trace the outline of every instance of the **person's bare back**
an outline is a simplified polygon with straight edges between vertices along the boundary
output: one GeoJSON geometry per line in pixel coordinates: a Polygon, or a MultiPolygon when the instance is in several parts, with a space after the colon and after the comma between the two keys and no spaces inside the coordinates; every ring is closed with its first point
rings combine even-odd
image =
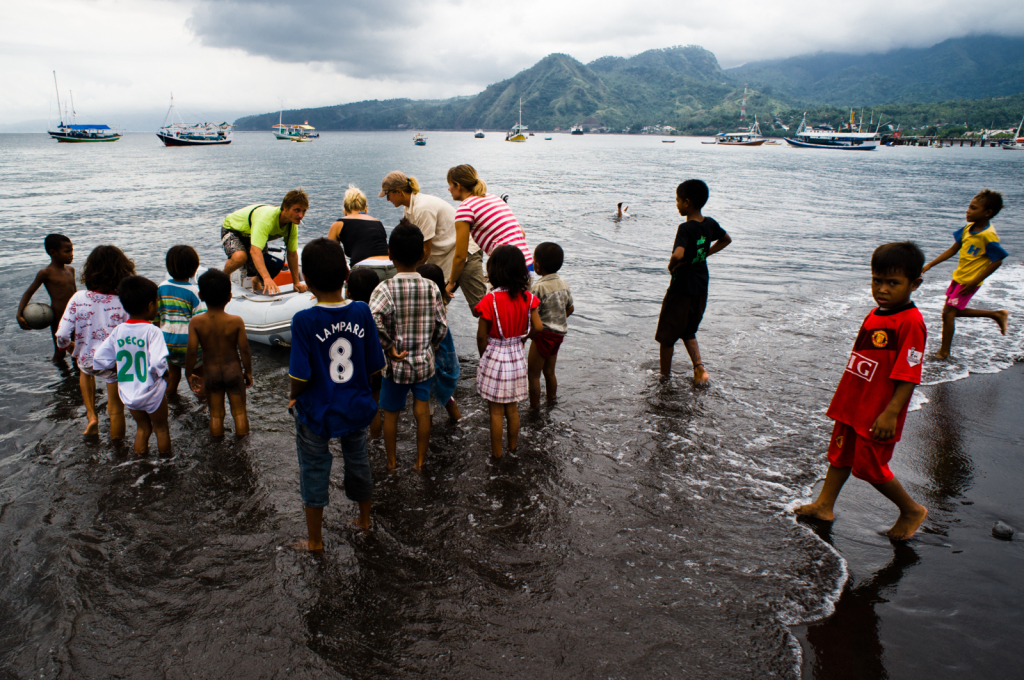
{"type": "MultiPolygon", "coordinates": [[[[27,330],[31,328],[23,316],[24,309],[40,286],[44,286],[50,298],[50,305],[54,315],[54,320],[51,326],[51,335],[55,334],[57,325],[65,310],[70,299],[76,293],[75,270],[69,265],[73,260],[73,247],[69,239],[50,252],[52,262],[38,272],[33,282],[22,297],[17,313],[17,321],[22,328],[27,330]]],[[[62,359],[67,351],[57,348],[54,335],[54,361],[62,359]]]]}
{"type": "Polygon", "coordinates": [[[211,432],[212,436],[222,436],[224,432],[223,421],[225,416],[224,395],[228,396],[235,425],[235,434],[240,437],[249,434],[249,424],[246,411],[246,389],[253,385],[251,355],[243,321],[239,316],[228,314],[221,308],[211,308],[207,312],[193,317],[189,324],[189,341],[186,359],[185,373],[194,392],[200,395],[205,391],[210,406],[211,432]],[[202,348],[204,373],[202,378],[192,375],[199,346],[202,348]]]}

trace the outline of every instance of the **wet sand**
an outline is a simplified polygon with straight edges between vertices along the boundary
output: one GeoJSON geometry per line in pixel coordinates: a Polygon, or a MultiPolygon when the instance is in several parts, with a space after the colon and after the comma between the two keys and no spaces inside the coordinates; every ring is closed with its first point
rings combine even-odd
{"type": "Polygon", "coordinates": [[[831,617],[794,629],[804,651],[802,674],[805,679],[1020,677],[1020,632],[1024,627],[1024,512],[1021,493],[1024,434],[1024,364],[1020,363],[998,374],[973,375],[964,380],[919,388],[930,402],[908,416],[903,437],[894,454],[892,469],[911,494],[931,510],[923,529],[910,543],[892,544],[881,534],[895,518],[894,508],[868,484],[850,479],[838,504],[835,525],[813,528],[847,560],[850,577],[831,617]],[[1016,529],[1012,542],[995,539],[990,530],[999,519],[1016,529]]]}

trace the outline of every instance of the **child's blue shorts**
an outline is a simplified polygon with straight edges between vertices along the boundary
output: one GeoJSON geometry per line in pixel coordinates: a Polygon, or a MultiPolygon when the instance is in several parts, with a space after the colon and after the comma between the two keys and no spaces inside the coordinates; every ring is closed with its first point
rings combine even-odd
{"type": "Polygon", "coordinates": [[[384,377],[382,383],[379,404],[383,410],[397,412],[404,409],[410,389],[415,399],[421,401],[429,401],[433,377],[417,383],[407,384],[396,383],[388,377],[384,377]]]}

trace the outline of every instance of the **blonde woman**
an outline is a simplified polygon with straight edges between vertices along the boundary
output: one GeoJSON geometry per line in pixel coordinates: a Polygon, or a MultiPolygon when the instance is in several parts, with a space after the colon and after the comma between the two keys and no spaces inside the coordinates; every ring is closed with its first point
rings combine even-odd
{"type": "MultiPolygon", "coordinates": [[[[379,196],[385,198],[395,206],[404,208],[404,217],[421,229],[424,237],[424,263],[439,265],[447,281],[453,280],[451,275],[456,243],[455,208],[442,198],[422,193],[415,177],[409,177],[400,171],[393,171],[384,178],[379,196]]],[[[467,261],[457,279],[472,310],[486,292],[486,287],[482,264],[482,255],[479,247],[471,239],[467,251],[467,261]]]]}
{"type": "Polygon", "coordinates": [[[389,279],[396,274],[397,270],[389,258],[387,236],[384,226],[379,220],[367,214],[367,197],[360,189],[350,185],[344,196],[344,217],[333,223],[328,234],[329,238],[340,242],[349,258],[351,268],[366,267],[372,269],[381,281],[389,279]]]}
{"type": "Polygon", "coordinates": [[[522,251],[529,271],[533,272],[533,259],[525,238],[525,234],[509,207],[501,197],[487,193],[487,186],[471,165],[459,165],[448,170],[447,179],[452,198],[461,203],[455,214],[456,242],[451,275],[448,286],[449,295],[457,286],[457,281],[462,272],[468,256],[470,238],[489,256],[498,246],[511,245],[522,251]]]}

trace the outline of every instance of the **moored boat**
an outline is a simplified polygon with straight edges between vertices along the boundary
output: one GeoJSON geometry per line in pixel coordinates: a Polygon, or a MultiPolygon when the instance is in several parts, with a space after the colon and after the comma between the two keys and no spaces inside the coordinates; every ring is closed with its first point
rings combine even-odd
{"type": "Polygon", "coordinates": [[[755,115],[754,124],[747,129],[742,129],[737,132],[725,133],[721,133],[715,137],[714,141],[702,141],[702,144],[712,144],[728,146],[734,146],[755,147],[763,145],[768,141],[762,134],[755,115]]]}
{"type": "Polygon", "coordinates": [[[164,125],[157,131],[156,136],[167,146],[196,146],[225,145],[232,143],[232,130],[234,126],[226,122],[218,123],[187,123],[177,114],[172,95],[170,107],[164,121],[164,125]]]}
{"type": "Polygon", "coordinates": [[[477,129],[474,135],[474,138],[481,139],[485,138],[485,134],[483,130],[481,129],[477,129]]]}
{"type": "Polygon", "coordinates": [[[279,123],[272,126],[275,136],[279,140],[283,140],[301,142],[309,142],[320,136],[315,131],[315,127],[308,125],[308,120],[300,125],[287,125],[282,123],[283,110],[279,112],[279,123]]]}
{"type": "Polygon", "coordinates": [[[519,122],[513,125],[506,135],[506,141],[517,142],[523,142],[527,141],[527,137],[525,133],[527,127],[522,125],[522,100],[520,97],[519,118],[519,122]]]}
{"type": "Polygon", "coordinates": [[[787,143],[794,147],[803,148],[844,150],[853,151],[871,151],[877,149],[877,143],[881,138],[877,130],[873,132],[863,132],[859,128],[854,132],[850,124],[850,131],[846,132],[836,130],[829,125],[814,126],[808,127],[806,123],[806,112],[794,138],[783,138],[787,143]]]}
{"type": "Polygon", "coordinates": [[[427,138],[423,135],[420,132],[413,136],[414,145],[419,146],[425,146],[427,138]]]}
{"type": "Polygon", "coordinates": [[[74,108],[73,95],[71,96],[72,120],[71,124],[65,124],[64,120],[68,118],[66,111],[61,112],[61,104],[55,71],[54,72],[54,81],[57,94],[58,113],[60,117],[60,121],[56,130],[48,130],[48,134],[58,142],[71,143],[104,142],[117,142],[124,134],[104,124],[77,124],[77,115],[74,108]]]}
{"type": "Polygon", "coordinates": [[[573,135],[583,135],[584,131],[581,125],[576,125],[571,127],[570,134],[573,135]]]}
{"type": "Polygon", "coordinates": [[[1024,117],[1022,120],[1015,135],[1015,140],[1012,142],[1006,142],[1001,145],[1004,150],[1013,150],[1024,151],[1024,138],[1021,137],[1021,131],[1024,126],[1024,117]]]}

